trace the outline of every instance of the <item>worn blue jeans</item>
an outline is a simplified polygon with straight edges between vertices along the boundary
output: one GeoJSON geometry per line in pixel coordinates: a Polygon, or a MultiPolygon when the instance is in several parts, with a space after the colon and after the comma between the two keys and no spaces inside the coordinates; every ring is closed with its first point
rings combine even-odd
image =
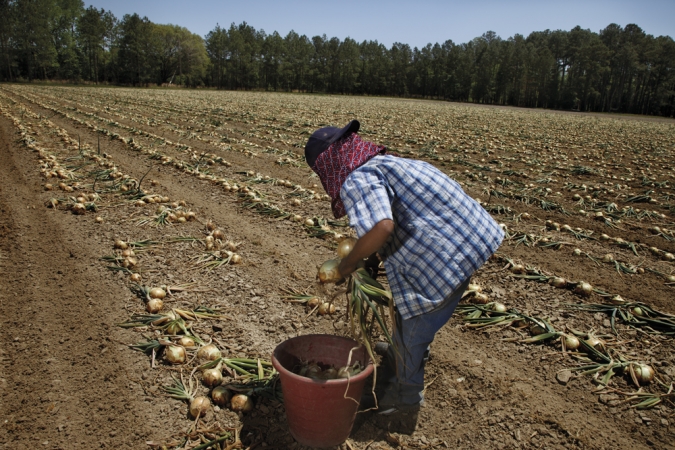
{"type": "Polygon", "coordinates": [[[378,398],[381,407],[396,405],[417,405],[423,400],[424,380],[424,368],[428,355],[429,347],[437,332],[448,322],[468,285],[470,280],[466,280],[435,309],[428,313],[422,314],[403,321],[397,312],[397,321],[393,338],[396,350],[390,347],[383,361],[380,378],[384,391],[378,398]]]}

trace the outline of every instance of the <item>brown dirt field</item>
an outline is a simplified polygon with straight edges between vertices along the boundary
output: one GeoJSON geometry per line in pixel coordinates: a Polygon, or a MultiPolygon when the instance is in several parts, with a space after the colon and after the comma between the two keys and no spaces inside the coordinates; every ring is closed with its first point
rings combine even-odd
{"type": "MultiPolygon", "coordinates": [[[[120,253],[112,248],[116,239],[134,242],[149,239],[159,243],[135,251],[143,286],[184,286],[165,299],[168,308],[193,308],[199,305],[220,309],[226,317],[195,322],[193,331],[216,342],[226,356],[269,359],[275,346],[292,336],[316,333],[349,335],[342,310],[334,317],[311,314],[300,305],[282,302],[284,286],[325,296],[314,280],[317,265],[333,256],[334,240],[312,238],[299,223],[263,216],[221,185],[154,158],[125,142],[98,134],[92,124],[106,127],[164,155],[200,166],[199,152],[212,152],[232,165],[209,164],[210,173],[260,192],[265,199],[303,217],[330,216],[329,203],[304,197],[295,205],[292,188],[269,184],[254,184],[248,170],[310,188],[318,181],[305,166],[278,162],[283,156],[301,153],[298,145],[314,125],[311,106],[303,113],[308,124],[287,125],[284,117],[297,109],[298,96],[279,96],[280,104],[268,104],[263,94],[208,93],[185,105],[164,97],[161,91],[32,88],[2,85],[0,107],[27,127],[24,133],[6,116],[0,116],[0,268],[5,276],[0,291],[2,350],[0,368],[0,449],[175,448],[185,438],[213,434],[217,430],[239,430],[243,449],[303,449],[290,435],[282,403],[257,396],[253,412],[242,414],[215,407],[206,414],[196,434],[185,403],[167,397],[162,391],[181,370],[132,349],[128,346],[160,334],[151,327],[121,328],[116,325],[145,310],[123,270],[110,271],[101,257],[120,253]],[[120,191],[101,193],[97,211],[75,216],[65,206],[67,196],[92,193],[91,180],[83,177],[71,195],[58,190],[59,179],[40,176],[46,158],[26,146],[30,139],[71,168],[87,161],[78,153],[78,138],[91,157],[100,148],[120,172],[138,181],[151,169],[142,185],[147,192],[183,201],[198,219],[159,227],[138,224],[140,219],[153,219],[157,205],[134,206],[120,191]],[[215,223],[236,246],[243,263],[224,265],[211,271],[195,269],[195,261],[203,256],[207,221],[215,223]],[[248,109],[231,108],[220,115],[208,111],[243,98],[248,109]],[[177,145],[170,145],[131,129],[163,136],[177,145]],[[172,242],[172,237],[199,237],[199,242],[172,242]],[[62,199],[57,209],[45,206],[52,197],[62,199]],[[273,146],[288,153],[264,153],[265,146],[273,146]],[[222,122],[209,128],[199,117],[222,122]],[[208,94],[223,101],[210,104],[208,94]],[[46,182],[54,185],[54,191],[45,191],[46,182]],[[265,114],[280,116],[265,122],[265,114]]],[[[556,345],[528,345],[507,340],[530,335],[512,326],[471,330],[457,313],[434,341],[426,375],[426,402],[413,435],[401,435],[394,426],[384,430],[371,413],[359,414],[351,437],[340,449],[441,448],[590,448],[675,448],[675,433],[672,401],[642,411],[632,407],[622,392],[636,392],[628,376],[615,376],[611,390],[596,391],[591,376],[576,376],[563,384],[555,374],[577,364],[556,345]]],[[[675,241],[651,236],[646,227],[672,225],[672,215],[652,222],[627,221],[617,230],[579,213],[567,216],[505,197],[497,203],[534,219],[507,221],[509,228],[566,242],[560,250],[507,243],[473,278],[491,298],[532,316],[547,317],[557,329],[592,330],[623,354],[654,366],[666,386],[675,379],[675,355],[672,337],[648,334],[622,324],[614,337],[606,314],[566,310],[565,305],[583,301],[572,291],[512,276],[504,257],[574,280],[581,280],[670,314],[674,313],[672,288],[654,273],[619,275],[613,268],[570,253],[574,245],[594,256],[612,252],[618,260],[671,273],[673,263],[652,256],[640,246],[638,254],[601,239],[577,241],[558,231],[545,232],[546,219],[660,248],[661,253],[675,251],[675,241]]],[[[470,195],[487,200],[482,184],[464,174],[463,164],[431,161],[463,182],[470,195]]],[[[339,106],[341,99],[317,99],[337,108],[333,116],[320,118],[342,124],[359,104],[339,106]]],[[[590,175],[564,179],[575,184],[599,182],[590,175]]],[[[423,132],[414,130],[404,137],[385,136],[407,149],[405,138],[423,132]]],[[[388,99],[377,104],[396,104],[396,113],[405,114],[406,104],[388,99]]],[[[380,112],[356,112],[386,122],[380,112]]],[[[468,154],[476,165],[485,156],[468,154]]],[[[530,166],[514,161],[513,170],[530,166]]],[[[563,191],[561,180],[549,185],[563,191]]],[[[71,169],[79,178],[84,166],[71,169]]],[[[99,189],[115,183],[99,181],[99,189]]],[[[649,392],[664,392],[652,384],[649,392]]],[[[97,158],[92,168],[104,167],[97,158]]],[[[599,295],[586,302],[600,303],[599,295]]],[[[571,202],[560,200],[571,211],[571,202]]]]}

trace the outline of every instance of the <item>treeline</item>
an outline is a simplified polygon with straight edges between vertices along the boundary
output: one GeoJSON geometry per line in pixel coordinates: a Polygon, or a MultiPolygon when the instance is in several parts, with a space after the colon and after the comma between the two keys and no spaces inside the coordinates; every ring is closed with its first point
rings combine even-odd
{"type": "Polygon", "coordinates": [[[209,86],[224,89],[292,91],[430,98],[501,105],[675,116],[675,42],[668,36],[653,37],[633,23],[622,27],[613,23],[598,33],[581,29],[534,32],[526,37],[518,34],[505,40],[489,31],[467,43],[456,44],[449,40],[419,48],[396,42],[389,48],[378,42],[299,35],[293,31],[284,36],[255,29],[246,23],[223,28],[218,25],[203,38],[177,25],[158,25],[133,13],[118,19],[111,12],[91,7],[85,9],[82,0],[0,0],[0,79],[7,81],[52,80],[133,85],[173,84],[191,87],[209,86]]]}

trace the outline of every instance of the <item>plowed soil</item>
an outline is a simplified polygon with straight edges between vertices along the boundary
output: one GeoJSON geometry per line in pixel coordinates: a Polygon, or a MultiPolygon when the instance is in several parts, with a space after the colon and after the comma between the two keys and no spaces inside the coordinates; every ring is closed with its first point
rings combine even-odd
{"type": "MultiPolygon", "coordinates": [[[[137,248],[138,272],[145,286],[174,286],[165,308],[206,306],[218,309],[224,316],[195,322],[194,331],[218,344],[225,356],[269,359],[275,346],[293,336],[315,333],[349,335],[341,296],[337,299],[338,314],[321,316],[297,303],[284,302],[285,288],[328,297],[315,281],[316,265],[334,256],[335,238],[319,239],[300,222],[267,216],[215,180],[199,176],[200,171],[258,191],[263,200],[304,218],[331,217],[329,201],[291,195],[297,190],[276,184],[253,183],[253,173],[323,193],[316,177],[298,159],[307,131],[329,123],[342,126],[353,113],[363,122],[365,137],[374,140],[384,107],[403,115],[411,102],[325,98],[237,93],[174,93],[166,99],[162,91],[62,88],[2,85],[0,100],[4,115],[0,116],[0,357],[0,449],[174,448],[185,443],[192,449],[198,436],[184,402],[170,398],[162,391],[181,371],[128,346],[153,337],[153,328],[123,328],[116,325],[145,310],[126,271],[101,257],[118,254],[113,242],[153,240],[156,244],[137,248]],[[70,210],[68,197],[95,192],[88,171],[101,167],[106,160],[147,192],[182,202],[197,219],[153,227],[157,205],[138,206],[120,191],[102,192],[115,181],[98,181],[97,209],[78,216],[70,210]],[[209,222],[221,229],[243,260],[207,270],[199,267],[209,222]],[[75,174],[74,178],[44,177],[48,153],[75,174]],[[134,144],[193,164],[192,173],[137,149],[134,144]],[[104,127],[134,141],[111,138],[94,127],[104,127]],[[314,109],[342,109],[318,120],[314,109]],[[287,123],[286,115],[298,113],[306,122],[287,123]],[[75,187],[71,194],[58,190],[59,181],[75,187]],[[191,103],[176,103],[174,99],[184,94],[191,103]],[[230,165],[220,164],[213,156],[223,157],[230,165]],[[171,240],[193,236],[200,241],[171,240]],[[224,104],[226,119],[216,109],[224,104]]],[[[673,397],[666,397],[652,409],[636,409],[634,395],[638,390],[627,373],[618,373],[606,390],[590,375],[577,374],[566,380],[559,373],[584,364],[563,353],[557,341],[542,345],[514,342],[529,337],[528,331],[511,327],[468,328],[458,313],[436,336],[426,374],[426,400],[415,432],[408,436],[375,420],[373,413],[360,414],[345,449],[434,448],[648,448],[675,449],[673,397]]],[[[674,338],[619,324],[616,336],[606,314],[571,310],[565,304],[602,303],[605,297],[582,298],[571,290],[513,276],[507,261],[515,261],[570,280],[585,280],[603,291],[646,304],[664,313],[674,314],[673,288],[654,272],[619,274],[614,266],[571,253],[575,246],[597,259],[610,251],[620,261],[670,274],[673,264],[639,246],[635,252],[600,239],[578,241],[553,229],[549,238],[563,242],[558,250],[506,243],[474,277],[491,299],[536,317],[546,317],[556,329],[592,332],[629,359],[655,367],[659,381],[639,391],[665,394],[675,378],[674,338]]],[[[212,408],[196,427],[205,437],[220,429],[240,435],[242,448],[302,449],[289,433],[282,402],[256,396],[254,411],[239,415],[225,408],[212,408]]],[[[533,216],[531,221],[498,219],[525,233],[546,233],[546,219],[660,248],[661,254],[675,251],[673,240],[653,238],[647,227],[672,224],[671,211],[657,221],[628,223],[616,230],[581,213],[569,216],[506,198],[499,205],[533,216]]],[[[470,195],[487,199],[482,185],[464,177],[465,165],[429,160],[462,181],[470,195]]],[[[512,114],[526,121],[538,120],[528,111],[463,107],[461,114],[512,114]]],[[[648,123],[660,137],[673,135],[675,124],[648,123]]],[[[565,115],[553,119],[546,120],[611,120],[565,115]]],[[[575,184],[601,183],[595,178],[569,178],[575,184]]],[[[397,148],[420,151],[422,143],[406,147],[402,137],[397,148]]],[[[452,106],[438,104],[428,118],[452,106]]],[[[351,234],[348,228],[331,226],[336,233],[351,234]]],[[[611,129],[631,120],[611,122],[611,129]]]]}

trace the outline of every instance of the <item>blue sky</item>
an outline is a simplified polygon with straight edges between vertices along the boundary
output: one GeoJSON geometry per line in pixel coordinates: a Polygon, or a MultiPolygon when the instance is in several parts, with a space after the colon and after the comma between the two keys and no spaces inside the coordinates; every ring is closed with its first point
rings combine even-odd
{"type": "Polygon", "coordinates": [[[402,1],[344,0],[331,2],[299,0],[240,0],[236,1],[196,0],[187,1],[183,0],[84,0],[86,4],[112,11],[120,20],[124,14],[136,12],[156,23],[180,25],[203,37],[219,23],[223,27],[245,21],[256,29],[271,33],[276,30],[283,36],[292,30],[310,37],[324,34],[342,39],[349,37],[357,41],[376,40],[390,47],[393,42],[407,43],[412,47],[422,47],[428,43],[441,43],[449,39],[457,43],[467,42],[489,30],[494,31],[504,39],[519,33],[527,36],[530,32],[556,29],[569,30],[577,25],[597,32],[612,22],[624,26],[629,23],[636,23],[649,34],[675,36],[675,0],[555,0],[470,0],[460,1],[416,0],[402,1]]]}

